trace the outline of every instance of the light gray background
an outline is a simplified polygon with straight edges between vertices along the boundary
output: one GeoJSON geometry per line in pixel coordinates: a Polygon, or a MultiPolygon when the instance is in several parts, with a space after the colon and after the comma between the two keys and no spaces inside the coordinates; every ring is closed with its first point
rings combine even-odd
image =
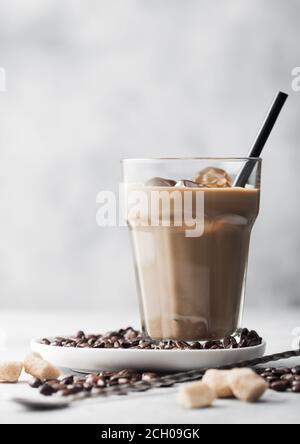
{"type": "Polygon", "coordinates": [[[300,212],[299,206],[300,184],[299,114],[300,94],[291,90],[291,69],[300,65],[300,0],[72,0],[0,0],[0,65],[6,69],[8,92],[0,94],[0,307],[37,308],[63,307],[124,310],[136,306],[135,286],[128,233],[126,229],[99,229],[95,222],[97,193],[102,189],[116,188],[120,175],[119,159],[123,157],[144,157],[166,155],[197,155],[242,156],[246,154],[275,91],[282,88],[291,94],[264,154],[261,213],[253,234],[248,285],[248,303],[257,306],[266,305],[299,304],[300,212]]]}

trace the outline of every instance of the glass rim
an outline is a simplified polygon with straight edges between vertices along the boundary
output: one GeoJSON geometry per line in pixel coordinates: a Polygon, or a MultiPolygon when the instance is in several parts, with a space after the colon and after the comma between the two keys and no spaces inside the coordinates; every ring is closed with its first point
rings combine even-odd
{"type": "Polygon", "coordinates": [[[164,157],[142,158],[125,158],[120,160],[121,163],[134,162],[151,162],[174,161],[189,161],[193,160],[216,161],[239,162],[244,161],[250,161],[261,162],[263,158],[253,157],[198,157],[182,157],[178,156],[180,157],[164,157]]]}

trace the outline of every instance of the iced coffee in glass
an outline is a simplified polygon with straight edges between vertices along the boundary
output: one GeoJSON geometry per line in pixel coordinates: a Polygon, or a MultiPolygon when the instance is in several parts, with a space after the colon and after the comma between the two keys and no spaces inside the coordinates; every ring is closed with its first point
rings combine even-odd
{"type": "Polygon", "coordinates": [[[129,159],[123,161],[124,182],[126,187],[126,206],[127,222],[131,233],[143,331],[152,339],[195,341],[221,339],[234,333],[241,325],[244,300],[250,235],[259,210],[261,159],[251,159],[253,166],[251,175],[244,187],[234,187],[234,180],[249,159],[211,158],[174,158],[172,159],[129,159]],[[137,205],[139,198],[144,202],[137,205]]]}

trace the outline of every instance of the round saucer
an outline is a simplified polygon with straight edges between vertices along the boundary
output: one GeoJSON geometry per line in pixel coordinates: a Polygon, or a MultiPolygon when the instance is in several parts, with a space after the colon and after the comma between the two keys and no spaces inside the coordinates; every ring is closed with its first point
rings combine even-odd
{"type": "Polygon", "coordinates": [[[44,359],[50,361],[54,366],[73,369],[75,371],[87,373],[96,372],[103,370],[113,370],[130,369],[150,371],[176,372],[204,368],[211,368],[230,364],[250,359],[255,359],[263,356],[266,349],[266,343],[264,340],[261,345],[251,347],[243,348],[220,350],[158,350],[136,349],[123,349],[119,348],[111,349],[102,349],[66,347],[60,347],[41,344],[41,339],[35,339],[31,341],[31,349],[36,352],[40,353],[44,359]]]}

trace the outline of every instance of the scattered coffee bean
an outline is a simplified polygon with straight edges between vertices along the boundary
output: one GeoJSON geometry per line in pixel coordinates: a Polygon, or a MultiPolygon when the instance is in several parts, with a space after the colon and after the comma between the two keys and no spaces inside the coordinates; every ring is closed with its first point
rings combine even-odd
{"type": "Polygon", "coordinates": [[[287,390],[288,389],[290,385],[289,382],[281,380],[277,380],[276,382],[272,382],[270,385],[270,388],[274,390],[279,392],[283,392],[287,390]]]}
{"type": "Polygon", "coordinates": [[[300,383],[299,381],[295,381],[294,383],[293,381],[292,387],[292,391],[295,393],[300,393],[300,383]]]}
{"type": "Polygon", "coordinates": [[[264,378],[268,383],[277,382],[278,380],[279,379],[275,376],[268,376],[264,378]]]}
{"type": "Polygon", "coordinates": [[[142,380],[145,381],[149,381],[153,380],[157,378],[157,374],[152,372],[147,372],[142,374],[142,380]]]}
{"type": "Polygon", "coordinates": [[[270,367],[267,368],[266,367],[264,371],[267,373],[271,373],[275,370],[277,369],[270,367]]]}
{"type": "Polygon", "coordinates": [[[300,375],[300,366],[296,366],[298,367],[294,367],[292,370],[292,373],[295,375],[300,375]]]}
{"type": "Polygon", "coordinates": [[[294,380],[294,376],[290,373],[289,374],[285,374],[280,377],[280,379],[285,381],[292,382],[294,380]]]}
{"type": "Polygon", "coordinates": [[[30,387],[35,388],[39,388],[42,384],[43,386],[43,382],[39,379],[36,378],[32,380],[29,383],[30,387]]]}
{"type": "Polygon", "coordinates": [[[73,383],[74,381],[74,376],[71,375],[71,376],[64,377],[62,380],[62,383],[66,384],[64,385],[69,385],[73,383]]]}
{"type": "Polygon", "coordinates": [[[55,391],[52,386],[47,383],[44,383],[39,389],[40,393],[45,396],[50,396],[55,393],[55,391]]]}
{"type": "Polygon", "coordinates": [[[261,377],[265,378],[269,377],[273,377],[273,373],[271,371],[269,372],[265,371],[267,372],[261,373],[261,377]]]}
{"type": "Polygon", "coordinates": [[[274,376],[279,376],[279,377],[283,375],[289,374],[290,373],[290,369],[286,368],[277,368],[279,369],[274,369],[272,372],[274,376]]]}

